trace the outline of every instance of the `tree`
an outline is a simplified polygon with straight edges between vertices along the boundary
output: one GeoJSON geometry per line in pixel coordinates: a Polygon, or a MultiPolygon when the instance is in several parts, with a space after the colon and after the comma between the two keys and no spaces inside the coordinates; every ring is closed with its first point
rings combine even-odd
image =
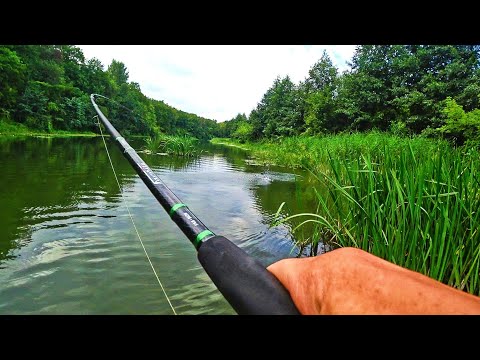
{"type": "Polygon", "coordinates": [[[5,47],[0,47],[0,110],[5,115],[9,115],[10,111],[14,110],[19,96],[23,89],[25,81],[25,77],[26,65],[22,63],[20,59],[16,53],[5,47]]]}
{"type": "Polygon", "coordinates": [[[320,60],[313,65],[309,71],[309,75],[306,79],[300,86],[300,101],[301,113],[308,129],[310,133],[318,133],[330,130],[335,127],[334,123],[335,97],[338,78],[338,70],[333,64],[328,54],[324,51],[320,60]]]}
{"type": "Polygon", "coordinates": [[[250,123],[246,122],[240,122],[238,125],[237,129],[235,131],[232,135],[232,137],[237,139],[242,143],[246,142],[250,138],[252,133],[253,127],[250,123]]]}
{"type": "Polygon", "coordinates": [[[446,120],[445,125],[439,128],[439,131],[447,137],[453,140],[457,144],[461,145],[467,141],[473,142],[479,145],[480,143],[480,109],[475,109],[469,112],[465,112],[462,106],[457,104],[455,100],[450,97],[448,97],[445,102],[445,106],[442,112],[446,120]]]}
{"type": "Polygon", "coordinates": [[[322,90],[328,87],[330,88],[334,88],[337,78],[338,72],[337,68],[333,65],[331,60],[326,51],[324,50],[320,59],[310,68],[308,77],[305,82],[306,91],[309,93],[322,90]]]}
{"type": "Polygon", "coordinates": [[[116,101],[97,98],[98,103],[119,129],[128,133],[151,135],[163,131],[172,134],[187,134],[207,139],[217,134],[217,122],[177,110],[161,102],[147,98],[142,92],[138,83],[128,82],[128,70],[123,63],[113,60],[106,72],[100,61],[94,58],[87,61],[80,48],[69,45],[0,45],[0,115],[22,123],[32,128],[47,131],[60,129],[69,130],[95,130],[95,124],[93,120],[94,110],[90,102],[89,94],[98,93],[116,101]],[[119,103],[129,109],[123,108],[116,103],[119,103]]]}
{"type": "Polygon", "coordinates": [[[114,59],[113,59],[107,70],[107,72],[110,77],[115,83],[118,86],[120,86],[127,83],[129,78],[129,74],[126,67],[124,63],[121,62],[114,59]]]}
{"type": "Polygon", "coordinates": [[[399,121],[405,124],[409,130],[418,133],[428,128],[437,128],[443,124],[442,109],[445,98],[450,96],[470,110],[478,106],[479,74],[479,46],[448,45],[444,46],[432,45],[366,45],[357,47],[352,60],[352,70],[344,79],[338,99],[339,104],[338,115],[348,116],[352,127],[361,130],[376,128],[386,130],[399,121]]]}
{"type": "Polygon", "coordinates": [[[82,71],[85,66],[85,58],[83,53],[80,48],[70,45],[61,45],[57,47],[61,54],[62,60],[62,65],[64,69],[65,82],[73,86],[76,86],[83,90],[87,87],[84,70],[82,71]]]}
{"type": "MultiPolygon", "coordinates": [[[[245,123],[249,123],[249,120],[245,114],[238,113],[235,117],[229,120],[223,122],[219,124],[219,136],[222,137],[232,137],[240,125],[240,124],[245,123]]],[[[251,128],[250,135],[249,133],[249,138],[251,137],[253,129],[253,125],[249,124],[251,128]]]]}
{"type": "Polygon", "coordinates": [[[110,79],[108,74],[104,71],[102,63],[97,58],[92,58],[86,62],[85,66],[80,70],[84,73],[85,85],[85,89],[80,88],[88,94],[94,93],[101,94],[108,97],[112,97],[114,94],[114,90],[113,85],[110,79]]]}
{"type": "Polygon", "coordinates": [[[297,89],[288,76],[284,78],[277,77],[274,81],[272,87],[267,90],[262,99],[250,116],[250,122],[252,126],[252,136],[256,138],[263,136],[270,138],[280,136],[289,136],[301,133],[304,129],[304,123],[299,110],[299,98],[297,89]]]}

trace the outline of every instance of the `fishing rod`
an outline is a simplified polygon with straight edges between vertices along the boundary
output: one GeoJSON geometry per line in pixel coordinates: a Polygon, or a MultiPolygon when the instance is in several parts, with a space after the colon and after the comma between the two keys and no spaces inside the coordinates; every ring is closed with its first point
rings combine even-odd
{"type": "Polygon", "coordinates": [[[197,251],[197,257],[202,266],[218,289],[238,314],[243,315],[296,315],[300,314],[287,290],[274,275],[270,272],[259,262],[251,257],[247,253],[225,237],[215,234],[204,225],[198,218],[166,185],[150,168],[112,125],[99,108],[95,101],[95,97],[110,98],[97,94],[90,94],[91,101],[98,115],[111,137],[148,188],[171,218],[195,247],[197,251]]]}

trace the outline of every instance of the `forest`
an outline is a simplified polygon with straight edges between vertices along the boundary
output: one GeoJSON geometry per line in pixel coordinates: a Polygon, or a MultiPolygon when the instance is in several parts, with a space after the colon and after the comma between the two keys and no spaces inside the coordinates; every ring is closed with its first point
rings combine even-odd
{"type": "Polygon", "coordinates": [[[234,137],[240,141],[280,138],[299,135],[315,135],[336,134],[342,132],[362,132],[374,129],[402,136],[411,136],[415,135],[444,138],[456,145],[479,143],[480,137],[480,45],[363,45],[357,47],[346,72],[340,73],[326,53],[311,67],[305,79],[297,84],[293,83],[289,76],[276,78],[257,105],[248,116],[241,114],[230,120],[219,124],[221,137],[234,137]]]}
{"type": "Polygon", "coordinates": [[[250,114],[239,114],[231,120],[218,122],[176,109],[161,100],[149,98],[142,93],[139,83],[129,81],[128,69],[121,61],[113,60],[106,70],[97,58],[87,60],[80,48],[72,45],[2,45],[0,49],[0,122],[21,125],[31,129],[49,132],[64,130],[73,132],[96,131],[96,124],[91,118],[95,115],[89,100],[90,93],[99,93],[115,101],[103,108],[107,115],[115,119],[116,125],[122,133],[154,136],[158,134],[191,136],[204,140],[214,137],[232,137],[242,142],[250,140],[275,139],[298,135],[311,136],[357,131],[380,130],[403,136],[415,135],[445,138],[455,145],[476,144],[480,138],[480,45],[358,45],[346,71],[341,74],[326,52],[310,69],[304,80],[296,84],[288,77],[277,77],[250,114]]]}
{"type": "MultiPolygon", "coordinates": [[[[89,98],[91,93],[103,94],[114,101],[103,107],[105,114],[115,120],[115,126],[125,135],[134,134],[154,136],[160,133],[170,135],[189,135],[205,141],[216,134],[217,124],[214,120],[208,119],[176,109],[162,101],[149,98],[142,93],[139,83],[129,81],[128,69],[121,61],[113,60],[106,70],[97,58],[87,60],[79,47],[68,45],[1,45],[0,50],[0,123],[23,126],[29,129],[52,133],[56,131],[83,132],[98,132],[98,126],[93,119],[95,113],[89,98]]],[[[103,105],[99,99],[98,105],[103,105]]]]}

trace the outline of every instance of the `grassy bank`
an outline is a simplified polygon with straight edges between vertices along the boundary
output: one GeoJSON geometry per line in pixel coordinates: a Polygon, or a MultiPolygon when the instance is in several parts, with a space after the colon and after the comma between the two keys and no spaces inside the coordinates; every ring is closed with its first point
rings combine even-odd
{"type": "MultiPolygon", "coordinates": [[[[474,149],[454,149],[445,142],[420,138],[407,139],[381,133],[370,133],[307,138],[297,137],[271,143],[240,144],[243,148],[250,149],[258,159],[291,166],[304,166],[319,180],[316,186],[318,207],[305,214],[290,214],[280,211],[277,222],[289,225],[296,234],[307,224],[314,224],[314,233],[296,240],[304,246],[308,243],[308,255],[315,255],[320,244],[325,243],[334,248],[348,246],[361,248],[401,266],[423,273],[444,283],[480,296],[480,189],[480,163],[478,151],[474,149]]],[[[216,143],[227,141],[216,139],[216,143]]]]}
{"type": "Polygon", "coordinates": [[[52,132],[41,131],[29,128],[22,124],[8,121],[6,120],[0,120],[0,136],[4,135],[9,136],[58,136],[62,137],[73,136],[98,136],[98,134],[91,132],[75,132],[59,130],[56,130],[52,132]]]}
{"type": "Polygon", "coordinates": [[[305,137],[301,136],[284,138],[277,141],[268,141],[240,143],[232,139],[218,138],[211,139],[212,143],[238,147],[249,151],[259,162],[263,162],[291,167],[304,167],[312,170],[317,169],[323,170],[330,157],[341,159],[354,159],[366,154],[382,155],[386,150],[395,157],[410,147],[421,156],[429,157],[431,154],[443,151],[448,151],[452,150],[447,142],[440,140],[433,140],[419,137],[410,139],[378,132],[360,133],[333,135],[318,137],[305,137]]]}

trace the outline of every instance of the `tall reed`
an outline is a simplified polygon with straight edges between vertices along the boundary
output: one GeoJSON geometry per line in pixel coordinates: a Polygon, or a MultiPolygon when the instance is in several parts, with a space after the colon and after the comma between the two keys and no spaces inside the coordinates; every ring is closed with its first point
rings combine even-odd
{"type": "Polygon", "coordinates": [[[158,152],[171,154],[172,155],[176,155],[189,157],[198,155],[202,152],[198,145],[198,139],[188,136],[176,136],[160,134],[153,137],[146,138],[145,143],[144,149],[154,154],[158,152]]]}
{"type": "MultiPolygon", "coordinates": [[[[277,224],[288,222],[296,234],[307,224],[314,225],[314,229],[307,239],[311,255],[316,255],[319,245],[325,245],[329,248],[351,246],[360,248],[394,263],[419,272],[462,290],[480,295],[480,159],[476,150],[453,149],[443,143],[431,144],[424,148],[418,146],[413,139],[400,146],[397,142],[384,139],[383,143],[365,143],[365,148],[332,147],[324,149],[325,162],[305,165],[319,181],[316,191],[318,206],[315,212],[281,216],[281,206],[277,214],[277,224]]],[[[299,246],[306,247],[305,241],[297,240],[299,246]]]]}

